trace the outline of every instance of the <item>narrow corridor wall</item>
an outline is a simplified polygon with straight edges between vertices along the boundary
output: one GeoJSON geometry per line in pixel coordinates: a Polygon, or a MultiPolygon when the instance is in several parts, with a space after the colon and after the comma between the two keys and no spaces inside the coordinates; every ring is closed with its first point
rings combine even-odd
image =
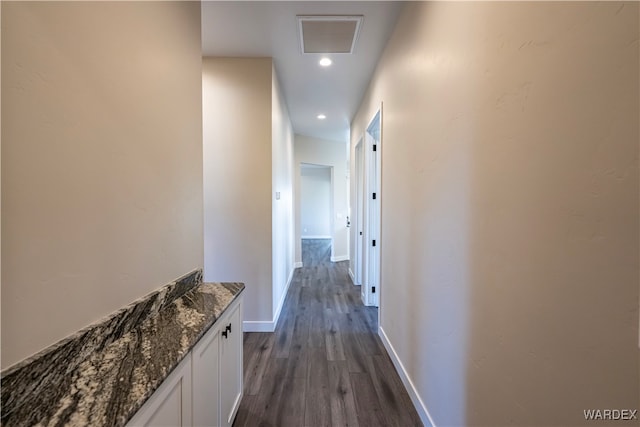
{"type": "Polygon", "coordinates": [[[293,270],[293,132],[286,103],[282,95],[272,58],[241,58],[205,57],[203,61],[204,169],[204,278],[209,281],[242,281],[246,286],[243,314],[244,328],[249,331],[271,331],[277,320],[293,270]]]}
{"type": "Polygon", "coordinates": [[[271,196],[272,200],[273,270],[273,285],[272,300],[273,308],[272,319],[274,328],[279,317],[294,270],[294,241],[293,182],[294,135],[287,105],[283,95],[275,65],[272,65],[272,173],[273,179],[271,196]]]}
{"type": "Polygon", "coordinates": [[[204,171],[204,278],[208,281],[240,281],[246,284],[244,321],[271,321],[273,308],[272,297],[273,264],[272,247],[272,206],[271,202],[272,182],[272,58],[221,58],[205,57],[203,61],[204,171]]]}
{"type": "Polygon", "coordinates": [[[447,425],[586,425],[583,409],[638,407],[638,373],[639,219],[638,128],[639,106],[638,3],[510,2],[411,2],[405,6],[352,125],[351,153],[378,106],[383,103],[382,146],[381,329],[412,385],[416,403],[426,424],[447,425]]]}

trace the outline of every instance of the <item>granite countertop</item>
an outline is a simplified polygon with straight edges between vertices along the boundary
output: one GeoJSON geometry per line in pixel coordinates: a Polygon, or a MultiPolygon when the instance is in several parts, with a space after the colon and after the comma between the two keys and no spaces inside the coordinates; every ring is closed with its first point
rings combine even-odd
{"type": "Polygon", "coordinates": [[[101,426],[124,426],[205,333],[244,289],[243,283],[205,283],[199,282],[179,296],[167,294],[152,295],[133,304],[105,321],[84,330],[22,363],[2,373],[2,426],[48,425],[101,426]]]}

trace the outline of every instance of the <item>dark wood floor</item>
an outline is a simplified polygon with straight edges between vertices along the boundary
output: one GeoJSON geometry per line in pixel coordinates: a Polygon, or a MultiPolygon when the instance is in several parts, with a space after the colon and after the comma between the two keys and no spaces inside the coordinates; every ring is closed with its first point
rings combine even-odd
{"type": "Polygon", "coordinates": [[[302,252],[304,268],[296,269],[275,333],[244,333],[244,395],[234,425],[235,427],[340,426],[422,426],[419,418],[377,334],[377,309],[363,306],[359,296],[360,288],[352,284],[347,271],[347,262],[330,263],[330,240],[303,240],[302,252]]]}

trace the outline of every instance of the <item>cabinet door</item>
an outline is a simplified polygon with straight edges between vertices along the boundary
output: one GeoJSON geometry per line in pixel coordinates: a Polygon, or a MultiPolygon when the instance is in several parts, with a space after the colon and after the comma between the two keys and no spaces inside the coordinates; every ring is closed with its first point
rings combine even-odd
{"type": "Polygon", "coordinates": [[[142,426],[146,427],[157,426],[186,427],[192,425],[191,412],[191,395],[192,387],[191,380],[192,376],[191,369],[191,357],[188,355],[174,370],[129,422],[126,426],[142,426]]]}
{"type": "Polygon", "coordinates": [[[194,347],[192,351],[193,375],[193,421],[195,426],[220,426],[219,397],[219,354],[220,332],[219,324],[210,329],[198,343],[194,347]]]}
{"type": "Polygon", "coordinates": [[[226,338],[221,334],[220,343],[220,373],[221,383],[220,388],[221,414],[222,416],[221,425],[226,427],[232,425],[236,413],[242,397],[243,379],[242,371],[243,367],[242,354],[243,339],[241,321],[241,305],[238,299],[238,303],[233,307],[220,326],[221,331],[227,331],[226,338]]]}

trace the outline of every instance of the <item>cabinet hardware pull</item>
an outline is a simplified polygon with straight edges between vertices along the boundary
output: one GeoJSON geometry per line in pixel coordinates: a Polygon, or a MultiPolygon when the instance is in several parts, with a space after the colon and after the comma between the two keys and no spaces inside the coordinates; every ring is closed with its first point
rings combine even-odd
{"type": "Polygon", "coordinates": [[[228,324],[226,327],[226,332],[227,330],[230,334],[231,332],[231,324],[228,324]]]}
{"type": "Polygon", "coordinates": [[[224,338],[227,338],[227,331],[225,330],[223,330],[222,333],[221,333],[224,338]]]}

